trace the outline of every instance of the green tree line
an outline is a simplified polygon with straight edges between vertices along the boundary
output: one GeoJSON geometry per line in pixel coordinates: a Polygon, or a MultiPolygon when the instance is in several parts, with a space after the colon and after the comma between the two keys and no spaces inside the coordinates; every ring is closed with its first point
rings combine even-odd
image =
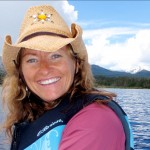
{"type": "Polygon", "coordinates": [[[95,76],[96,81],[95,82],[95,86],[98,87],[118,87],[122,88],[120,87],[125,88],[148,88],[149,90],[150,86],[150,78],[141,78],[125,77],[111,77],[99,76],[95,76]]]}

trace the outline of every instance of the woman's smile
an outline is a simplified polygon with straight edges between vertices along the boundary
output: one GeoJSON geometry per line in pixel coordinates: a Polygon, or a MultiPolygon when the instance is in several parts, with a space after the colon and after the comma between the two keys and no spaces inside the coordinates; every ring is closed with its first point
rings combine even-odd
{"type": "Polygon", "coordinates": [[[62,78],[58,77],[55,77],[53,78],[52,78],[44,80],[39,81],[37,82],[41,85],[48,85],[53,84],[57,82],[62,78]]]}

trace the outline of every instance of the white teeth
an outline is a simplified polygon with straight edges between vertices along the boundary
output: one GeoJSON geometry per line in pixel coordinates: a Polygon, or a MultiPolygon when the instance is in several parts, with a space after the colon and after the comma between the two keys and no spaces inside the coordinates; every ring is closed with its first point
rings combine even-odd
{"type": "Polygon", "coordinates": [[[51,78],[53,79],[43,80],[45,81],[40,81],[39,83],[43,85],[51,84],[58,81],[60,78],[51,78]]]}

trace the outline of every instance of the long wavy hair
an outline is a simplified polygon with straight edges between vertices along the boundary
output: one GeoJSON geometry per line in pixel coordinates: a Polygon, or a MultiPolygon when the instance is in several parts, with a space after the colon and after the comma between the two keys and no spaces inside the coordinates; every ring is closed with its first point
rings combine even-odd
{"type": "MultiPolygon", "coordinates": [[[[27,90],[27,86],[21,74],[21,69],[20,65],[21,61],[21,51],[24,49],[21,49],[16,62],[16,71],[12,74],[6,74],[6,75],[3,82],[2,89],[2,98],[4,105],[7,105],[7,115],[6,119],[4,123],[4,127],[6,131],[6,132],[11,139],[13,131],[13,130],[12,126],[16,123],[21,122],[26,120],[29,121],[33,121],[36,119],[46,111],[52,108],[56,105],[58,104],[61,99],[55,100],[54,102],[50,103],[46,103],[43,101],[29,101],[29,91],[27,90]]],[[[107,96],[110,100],[116,95],[114,94],[109,92],[101,91],[97,91],[93,90],[94,84],[94,79],[91,71],[90,64],[86,61],[79,58],[77,54],[74,53],[72,49],[69,44],[69,51],[76,63],[77,72],[74,77],[74,81],[68,92],[70,93],[70,99],[76,93],[99,93],[99,94],[107,96]]]]}

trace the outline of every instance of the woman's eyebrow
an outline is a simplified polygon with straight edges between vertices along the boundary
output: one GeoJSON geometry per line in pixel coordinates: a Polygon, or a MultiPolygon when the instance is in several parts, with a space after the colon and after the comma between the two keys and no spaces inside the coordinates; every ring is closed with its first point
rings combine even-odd
{"type": "Polygon", "coordinates": [[[35,53],[27,52],[28,53],[24,53],[23,52],[22,57],[24,57],[28,55],[36,56],[36,54],[35,53]]]}

